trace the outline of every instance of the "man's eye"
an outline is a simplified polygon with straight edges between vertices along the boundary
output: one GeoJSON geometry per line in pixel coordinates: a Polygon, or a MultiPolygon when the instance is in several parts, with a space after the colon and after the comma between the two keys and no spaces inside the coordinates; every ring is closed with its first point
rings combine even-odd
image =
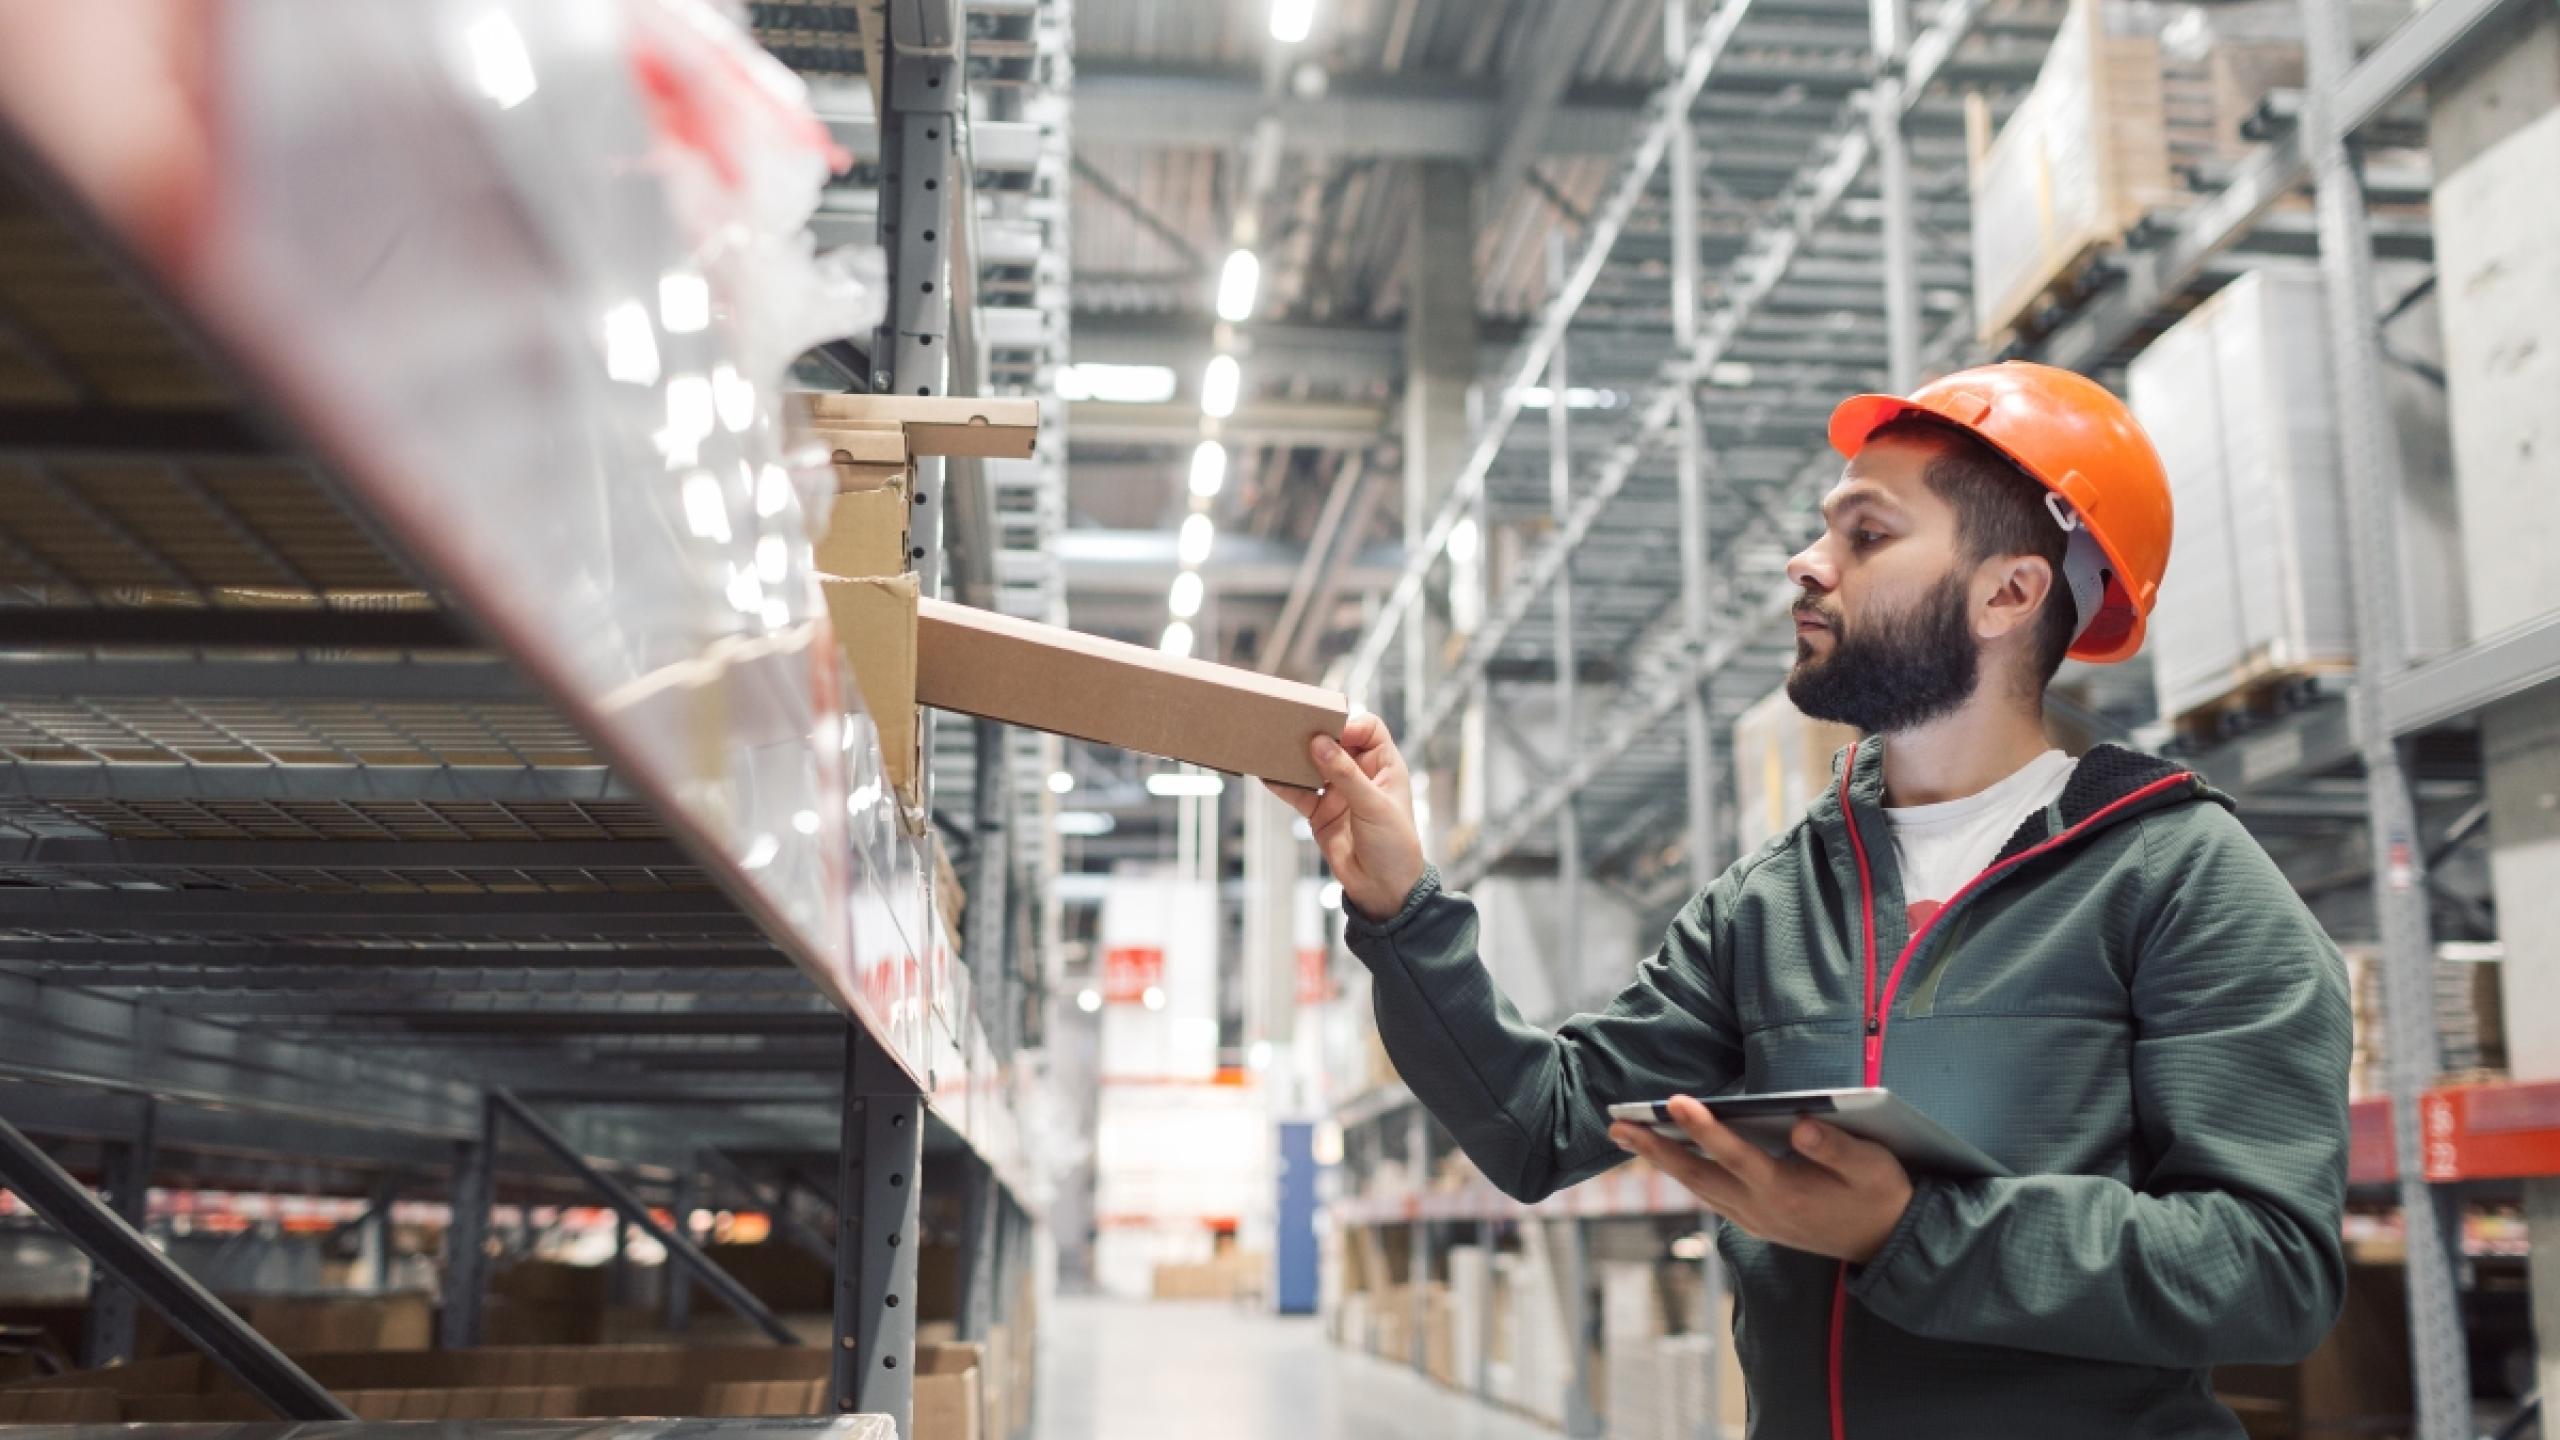
{"type": "Polygon", "coordinates": [[[1867,548],[1887,538],[1883,533],[1864,528],[1851,531],[1852,544],[1858,548],[1867,548]]]}

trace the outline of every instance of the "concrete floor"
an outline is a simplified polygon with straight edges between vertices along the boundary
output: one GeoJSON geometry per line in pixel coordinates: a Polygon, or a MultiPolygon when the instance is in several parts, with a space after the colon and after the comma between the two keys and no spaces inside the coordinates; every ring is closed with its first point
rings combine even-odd
{"type": "Polygon", "coordinates": [[[1401,1440],[1555,1440],[1556,1432],[1442,1389],[1408,1369],[1342,1351],[1326,1342],[1315,1321],[1249,1313],[1218,1302],[1138,1302],[1062,1297],[1041,1322],[1042,1366],[1035,1436],[1040,1440],[1401,1440]]]}

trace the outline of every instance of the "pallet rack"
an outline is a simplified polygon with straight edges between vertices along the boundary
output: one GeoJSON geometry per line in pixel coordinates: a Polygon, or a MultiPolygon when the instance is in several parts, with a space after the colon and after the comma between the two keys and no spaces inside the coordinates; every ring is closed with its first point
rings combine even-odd
{"type": "MultiPolygon", "coordinates": [[[[1959,87],[2010,104],[2060,14],[2057,5],[1875,0],[1864,15],[1748,0],[1672,4],[1664,78],[1599,204],[1580,220],[1545,307],[1494,379],[1499,388],[1454,477],[1408,524],[1406,565],[1347,668],[1353,695],[1389,716],[1422,770],[1480,713],[1541,780],[1475,825],[1445,868],[1460,888],[1496,873],[1556,874],[1566,916],[1601,882],[1657,919],[1713,877],[1724,845],[1719,745],[1734,713],[1771,690],[1786,668],[1784,563],[1837,467],[1820,439],[1830,401],[1856,388],[1910,389],[1924,370],[1979,360],[1961,260],[1968,216],[1950,112],[1959,87]],[[1527,521],[1547,528],[1462,634],[1445,622],[1451,535],[1527,521]],[[1765,140],[1704,107],[1774,93],[1824,117],[1765,140]],[[1565,717],[1548,761],[1501,723],[1504,701],[1535,695],[1565,717]],[[1567,378],[1625,401],[1567,414],[1567,378]],[[1524,399],[1540,385],[1551,400],[1543,426],[1523,423],[1524,399]],[[1591,673],[1614,684],[1605,705],[1590,698],[1591,673]],[[1768,150],[1793,152],[1771,183],[1768,150]]],[[[2392,1186],[2411,1227],[2409,1297],[2422,1434],[2467,1434],[2469,1390],[2447,1240],[2463,1183],[2560,1173],[2560,1136],[2547,1086],[2436,1086],[2421,802],[2453,812],[2479,798],[2478,750],[2466,722],[2484,706],[2560,677],[2560,618],[2551,616],[2414,666],[2376,643],[2354,681],[2318,689],[2303,706],[2185,758],[2243,799],[2243,812],[2296,877],[2336,860],[2304,834],[2360,820],[2371,852],[2348,880],[2370,890],[2384,944],[2394,1071],[2388,1098],[2358,1105],[2357,1183],[2392,1186]]],[[[2376,230],[2351,146],[2406,95],[2529,0],[2438,0],[2357,55],[2340,5],[2304,4],[2309,94],[2267,108],[2271,133],[2192,205],[2141,225],[2077,297],[2052,305],[2007,353],[2102,373],[2254,253],[2317,254],[2333,298],[2340,413],[2367,417],[2381,357],[2368,276],[2377,249],[2426,254],[2424,234],[2376,230]],[[2310,232],[2278,203],[2308,187],[2317,197],[2310,232]]],[[[1337,1223],[1428,1226],[1450,1219],[1652,1212],[1666,1197],[1621,1187],[1528,1210],[1485,1191],[1335,1204],[1337,1223]]],[[[2382,514],[2398,483],[2386,437],[2357,429],[2347,449],[2359,575],[2386,573],[2382,514]]],[[[1428,1129],[1397,1086],[1354,1099],[1340,1114],[1353,1167],[1383,1144],[1429,1156],[1428,1129]]],[[[2148,697],[2103,674],[2072,674],[2082,720],[2129,739],[2148,697]]],[[[2390,634],[2390,587],[2362,584],[2360,634],[2390,634]]],[[[1598,998],[1557,986],[1564,1010],[1598,998]]]]}
{"type": "MultiPolygon", "coordinates": [[[[932,811],[971,881],[965,936],[946,934],[934,898],[934,844],[888,814],[880,749],[816,607],[781,589],[742,608],[735,536],[690,514],[672,481],[599,462],[631,416],[559,412],[540,442],[562,468],[518,485],[465,443],[447,453],[379,420],[425,373],[333,369],[329,316],[211,304],[144,258],[26,131],[0,133],[0,1020],[0,1179],[103,1262],[94,1361],[132,1353],[134,1296],[187,1309],[191,1330],[288,1418],[343,1418],[343,1409],[132,1237],[155,1175],[356,1186],[377,1204],[440,1191],[452,1206],[442,1340],[479,1339],[489,1212],[499,1196],[599,1199],[777,1341],[792,1333],[653,1212],[735,1192],[816,1249],[794,1191],[832,1207],[838,1408],[908,1421],[920,1191],[957,1187],[964,1340],[1005,1322],[1037,1249],[1044,1194],[1017,1117],[1034,1086],[1055,913],[1041,913],[1044,750],[986,727],[940,729],[932,811]],[[60,1163],[103,1177],[111,1206],[70,1180],[60,1163]]],[[[813,369],[838,387],[974,394],[1034,386],[1062,347],[1067,0],[897,0],[865,7],[885,35],[880,109],[834,119],[864,165],[827,195],[821,242],[866,239],[888,215],[890,313],[860,375],[813,369]]],[[[1064,597],[1045,544],[1062,514],[1062,446],[1053,427],[1040,461],[919,473],[921,572],[963,598],[1056,619],[1064,597]]],[[[853,6],[755,6],[758,26],[858,30],[853,6]]],[[[797,511],[759,508],[765,536],[808,553],[797,511]]],[[[564,71],[534,105],[576,106],[584,77],[564,71]]]]}

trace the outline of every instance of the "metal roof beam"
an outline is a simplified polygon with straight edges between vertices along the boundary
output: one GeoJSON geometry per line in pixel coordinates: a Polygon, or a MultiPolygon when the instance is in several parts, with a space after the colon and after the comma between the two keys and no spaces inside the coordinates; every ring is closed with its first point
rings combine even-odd
{"type": "Polygon", "coordinates": [[[754,923],[718,892],[518,894],[358,894],[102,889],[78,890],[0,891],[0,928],[27,931],[453,934],[547,934],[756,933],[754,923]]]}

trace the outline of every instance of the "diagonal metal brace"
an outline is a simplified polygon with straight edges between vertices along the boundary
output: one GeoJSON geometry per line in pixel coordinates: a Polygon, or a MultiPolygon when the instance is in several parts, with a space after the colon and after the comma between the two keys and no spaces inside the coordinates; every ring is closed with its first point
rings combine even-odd
{"type": "Polygon", "coordinates": [[[13,1191],[223,1369],[284,1419],[296,1421],[353,1421],[351,1411],[189,1275],[150,1246],[140,1233],[4,1119],[0,1119],[0,1185],[13,1191]]]}
{"type": "Polygon", "coordinates": [[[590,1163],[567,1139],[505,1089],[489,1091],[490,1105],[595,1191],[626,1221],[663,1245],[672,1263],[681,1264],[741,1317],[754,1324],[778,1344],[795,1345],[802,1342],[762,1301],[684,1235],[658,1221],[647,1205],[619,1181],[590,1163]]]}

